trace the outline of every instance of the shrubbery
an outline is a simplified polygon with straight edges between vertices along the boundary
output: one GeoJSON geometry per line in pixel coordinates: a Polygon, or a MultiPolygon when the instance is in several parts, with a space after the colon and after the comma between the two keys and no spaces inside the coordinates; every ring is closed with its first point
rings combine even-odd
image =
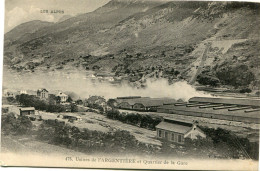
{"type": "Polygon", "coordinates": [[[13,97],[7,97],[7,101],[10,103],[15,103],[16,101],[17,100],[13,97]]]}
{"type": "Polygon", "coordinates": [[[259,156],[258,157],[259,151],[259,144],[255,142],[251,142],[246,138],[242,138],[238,137],[230,131],[219,128],[215,129],[212,128],[202,127],[202,129],[209,138],[211,138],[214,147],[218,149],[219,151],[221,148],[223,153],[226,154],[225,158],[239,158],[240,154],[246,157],[249,157],[248,156],[253,159],[258,160],[259,156]]]}
{"type": "Polygon", "coordinates": [[[9,135],[10,134],[17,134],[21,135],[26,134],[31,131],[32,126],[33,126],[31,121],[28,117],[24,116],[18,116],[18,118],[16,118],[14,113],[8,113],[10,114],[2,115],[1,126],[1,128],[4,133],[5,134],[9,135]]]}
{"type": "Polygon", "coordinates": [[[243,86],[247,86],[253,81],[256,79],[255,76],[250,70],[247,65],[241,64],[242,65],[228,66],[224,65],[218,68],[216,74],[216,75],[221,82],[222,83],[227,85],[231,85],[236,87],[243,86]]]}
{"type": "Polygon", "coordinates": [[[87,107],[95,109],[98,109],[100,112],[101,113],[103,114],[104,112],[104,108],[98,104],[88,104],[87,107]]]}
{"type": "Polygon", "coordinates": [[[218,85],[220,83],[219,79],[213,76],[210,76],[206,74],[202,74],[198,75],[197,79],[198,83],[202,84],[203,85],[209,85],[214,87],[218,85]]]}
{"type": "Polygon", "coordinates": [[[251,89],[247,88],[242,88],[240,91],[240,93],[251,93],[253,91],[251,89]]]}
{"type": "Polygon", "coordinates": [[[106,101],[103,97],[99,96],[93,96],[89,97],[86,101],[86,106],[94,109],[98,109],[100,112],[101,113],[103,114],[105,110],[103,105],[106,104],[106,101]]]}
{"type": "MultiPolygon", "coordinates": [[[[126,152],[135,154],[150,151],[146,145],[137,141],[134,136],[127,131],[121,130],[117,130],[113,132],[104,133],[104,132],[93,131],[86,129],[81,130],[76,127],[67,125],[50,125],[46,123],[43,123],[38,130],[38,134],[37,138],[41,140],[46,141],[53,144],[66,146],[66,147],[88,153],[91,152],[115,153],[126,152]]],[[[157,148],[153,148],[154,150],[157,148]]]]}

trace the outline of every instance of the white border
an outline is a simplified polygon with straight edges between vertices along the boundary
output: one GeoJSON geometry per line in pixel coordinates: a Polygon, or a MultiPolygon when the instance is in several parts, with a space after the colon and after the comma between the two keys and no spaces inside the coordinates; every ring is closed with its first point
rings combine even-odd
{"type": "MultiPolygon", "coordinates": [[[[0,83],[1,87],[0,96],[0,106],[2,103],[2,85],[3,67],[3,50],[4,44],[3,46],[4,40],[4,28],[5,4],[5,0],[0,0],[0,83]]],[[[50,170],[50,169],[54,171],[62,171],[69,170],[67,169],[47,168],[29,168],[13,167],[5,168],[1,167],[0,169],[3,170],[9,171],[13,170],[26,171],[34,171],[32,170],[45,171],[50,170]]],[[[256,2],[260,3],[260,0],[245,0],[243,1],[252,2],[256,2]]],[[[91,171],[99,171],[96,169],[87,169],[91,171]]],[[[68,169],[71,170],[72,171],[77,170],[81,170],[83,169],[68,169]]],[[[0,109],[0,121],[1,119],[1,107],[0,109]]],[[[1,121],[0,123],[0,132],[1,130],[1,121]]],[[[217,1],[224,1],[222,0],[214,0],[217,1]]],[[[231,0],[226,0],[229,1],[233,1],[231,0]]],[[[117,171],[119,171],[118,169],[117,171]]]]}

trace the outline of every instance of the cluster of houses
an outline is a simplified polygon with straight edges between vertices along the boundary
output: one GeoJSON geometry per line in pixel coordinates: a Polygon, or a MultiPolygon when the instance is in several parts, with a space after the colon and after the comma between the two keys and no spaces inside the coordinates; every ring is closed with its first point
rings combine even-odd
{"type": "Polygon", "coordinates": [[[16,95],[26,94],[31,95],[33,95],[41,99],[42,100],[48,100],[50,96],[53,96],[58,97],[61,104],[66,104],[69,97],[69,96],[61,91],[53,92],[55,93],[50,93],[47,89],[43,88],[40,88],[42,89],[38,89],[35,93],[35,91],[27,90],[13,91],[6,89],[3,91],[3,97],[14,97],[14,99],[16,95]]]}
{"type": "Polygon", "coordinates": [[[61,104],[66,104],[69,96],[66,94],[60,91],[58,93],[54,94],[50,94],[49,91],[44,88],[40,89],[37,90],[37,95],[35,95],[41,99],[45,100],[49,98],[50,95],[55,95],[53,96],[58,97],[61,104]]]}

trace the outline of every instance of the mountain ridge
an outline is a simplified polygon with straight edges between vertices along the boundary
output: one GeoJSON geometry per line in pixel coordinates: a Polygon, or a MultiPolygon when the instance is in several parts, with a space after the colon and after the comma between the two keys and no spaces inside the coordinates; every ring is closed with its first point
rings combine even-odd
{"type": "MultiPolygon", "coordinates": [[[[245,65],[245,71],[254,75],[252,79],[240,85],[254,87],[259,80],[259,73],[257,69],[259,65],[259,56],[255,50],[250,47],[259,45],[259,4],[255,3],[221,2],[187,2],[165,1],[133,1],[135,0],[126,1],[114,0],[92,12],[73,17],[59,23],[53,24],[47,27],[43,27],[19,40],[5,46],[4,64],[16,70],[20,71],[27,70],[32,71],[40,67],[45,70],[50,70],[60,69],[66,66],[71,67],[81,67],[87,70],[95,70],[98,72],[109,72],[113,73],[117,76],[126,76],[130,82],[140,81],[144,75],[152,74],[154,70],[163,71],[162,76],[172,81],[178,79],[184,79],[189,81],[196,75],[195,80],[202,84],[211,84],[215,79],[222,84],[232,85],[246,76],[239,77],[234,82],[223,79],[222,69],[235,63],[238,65],[245,65]],[[206,50],[203,44],[211,42],[207,55],[205,64],[200,66],[201,55],[206,50]],[[210,80],[208,82],[197,80],[196,77],[210,80]],[[227,50],[223,51],[221,44],[226,44],[227,50]],[[246,54],[246,60],[241,58],[246,54]],[[239,53],[233,50],[237,48],[239,53]],[[172,68],[176,72],[171,73],[172,68]]],[[[236,70],[236,66],[233,67],[231,71],[236,70]]]]}

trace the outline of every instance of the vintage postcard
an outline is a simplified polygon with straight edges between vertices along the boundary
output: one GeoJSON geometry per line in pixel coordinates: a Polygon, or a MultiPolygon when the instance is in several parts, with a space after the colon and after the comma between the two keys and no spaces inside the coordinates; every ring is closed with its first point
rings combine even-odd
{"type": "Polygon", "coordinates": [[[259,160],[260,92],[260,54],[260,2],[226,1],[183,1],[161,0],[5,0],[4,42],[2,75],[1,120],[1,142],[0,165],[4,167],[12,166],[119,169],[196,170],[258,170],[259,160]]]}

